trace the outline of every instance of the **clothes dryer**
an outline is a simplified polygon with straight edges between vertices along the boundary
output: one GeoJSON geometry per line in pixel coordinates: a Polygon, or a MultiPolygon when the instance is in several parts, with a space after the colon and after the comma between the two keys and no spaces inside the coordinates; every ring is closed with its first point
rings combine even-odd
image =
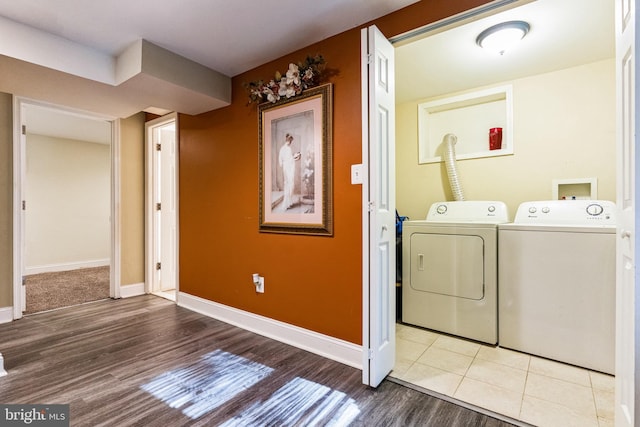
{"type": "Polygon", "coordinates": [[[497,225],[508,221],[508,212],[505,204],[498,201],[458,201],[434,203],[430,208],[425,220],[403,222],[403,245],[402,322],[495,345],[498,337],[497,323],[497,225]]]}
{"type": "Polygon", "coordinates": [[[580,200],[560,201],[527,202],[520,205],[513,223],[499,226],[499,274],[500,280],[499,303],[499,346],[607,373],[613,374],[615,362],[615,203],[607,201],[580,200]]]}

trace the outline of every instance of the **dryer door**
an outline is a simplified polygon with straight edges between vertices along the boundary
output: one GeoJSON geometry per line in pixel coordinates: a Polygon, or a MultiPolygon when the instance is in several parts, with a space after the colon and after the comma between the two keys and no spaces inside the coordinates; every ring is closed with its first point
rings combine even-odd
{"type": "Polygon", "coordinates": [[[479,236],[475,235],[412,233],[411,238],[411,258],[410,285],[413,290],[475,300],[481,300],[484,296],[484,240],[479,236]]]}

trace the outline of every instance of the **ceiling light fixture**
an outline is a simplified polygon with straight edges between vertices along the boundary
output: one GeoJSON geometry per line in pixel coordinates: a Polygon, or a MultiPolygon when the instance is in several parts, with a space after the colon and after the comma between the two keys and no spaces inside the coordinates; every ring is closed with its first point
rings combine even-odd
{"type": "Polygon", "coordinates": [[[502,55],[507,49],[511,47],[523,38],[528,33],[530,26],[527,22],[521,21],[510,21],[498,24],[488,28],[481,32],[476,39],[476,43],[481,47],[498,53],[502,55]]]}

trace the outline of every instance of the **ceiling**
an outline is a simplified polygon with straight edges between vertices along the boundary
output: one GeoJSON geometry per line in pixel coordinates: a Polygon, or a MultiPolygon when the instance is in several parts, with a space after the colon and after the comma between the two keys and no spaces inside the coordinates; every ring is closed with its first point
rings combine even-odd
{"type": "Polygon", "coordinates": [[[398,103],[446,94],[589,63],[615,57],[614,18],[614,2],[607,0],[538,0],[431,35],[427,33],[413,40],[396,44],[396,99],[398,103]],[[484,51],[475,42],[477,35],[490,26],[510,20],[524,20],[530,24],[531,30],[517,47],[501,56],[484,51]]]}
{"type": "Polygon", "coordinates": [[[84,0],[0,0],[0,90],[28,97],[119,117],[126,117],[139,111],[157,108],[161,110],[197,114],[227,105],[231,96],[218,97],[189,86],[209,77],[191,78],[184,73],[172,72],[173,76],[183,76],[183,82],[164,81],[156,75],[142,73],[125,81],[118,80],[120,60],[127,58],[130,48],[141,41],[192,62],[202,68],[218,73],[230,82],[229,78],[344,31],[358,26],[411,4],[418,0],[327,0],[302,2],[295,0],[186,0],[178,1],[128,0],[90,1],[84,0]]]}
{"type": "Polygon", "coordinates": [[[301,2],[297,0],[185,0],[179,1],[127,0],[92,1],[82,0],[0,0],[0,15],[10,19],[81,44],[90,48],[116,57],[138,39],[143,39],[231,77],[304,47],[414,3],[418,0],[329,0],[301,2]]]}
{"type": "Polygon", "coordinates": [[[106,144],[110,144],[112,140],[111,125],[109,121],[67,112],[59,109],[54,109],[39,105],[27,104],[25,108],[26,124],[27,134],[34,134],[63,139],[69,139],[93,143],[106,144]]]}
{"type": "MultiPolygon", "coordinates": [[[[82,47],[81,53],[115,58],[136,41],[142,39],[229,76],[233,76],[340,32],[357,26],[415,2],[417,0],[328,0],[308,2],[302,8],[297,0],[262,0],[256,8],[256,0],[186,0],[179,2],[160,2],[149,0],[96,2],[83,0],[60,0],[44,2],[40,0],[0,0],[0,16],[38,31],[43,43],[61,38],[82,47]]],[[[614,56],[613,2],[600,0],[523,0],[520,5],[443,31],[427,33],[396,44],[396,90],[398,103],[441,95],[595,61],[614,56]],[[476,35],[493,24],[515,19],[530,22],[531,30],[517,49],[500,56],[488,54],[475,44],[476,35]]],[[[0,36],[0,90],[19,95],[116,117],[124,117],[150,107],[164,107],[152,94],[163,90],[150,91],[131,82],[115,87],[3,54],[3,42],[0,36]]],[[[32,119],[30,132],[43,133],[46,122],[32,119]]],[[[171,86],[164,88],[174,99],[184,95],[171,86]]],[[[184,102],[202,101],[189,94],[184,102]]],[[[57,126],[59,133],[72,126],[57,126]]],[[[37,109],[38,114],[45,114],[48,109],[37,109]]],[[[197,107],[203,109],[209,104],[202,102],[197,107]]],[[[73,135],[55,135],[76,139],[73,135]]]]}

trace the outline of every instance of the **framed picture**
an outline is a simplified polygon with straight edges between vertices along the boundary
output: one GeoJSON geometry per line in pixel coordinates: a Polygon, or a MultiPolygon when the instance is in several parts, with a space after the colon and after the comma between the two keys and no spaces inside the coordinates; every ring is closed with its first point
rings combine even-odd
{"type": "Polygon", "coordinates": [[[284,99],[274,103],[264,103],[259,106],[259,179],[260,185],[259,232],[323,235],[333,235],[332,212],[332,88],[331,83],[306,90],[301,94],[289,99],[284,99]]]}

